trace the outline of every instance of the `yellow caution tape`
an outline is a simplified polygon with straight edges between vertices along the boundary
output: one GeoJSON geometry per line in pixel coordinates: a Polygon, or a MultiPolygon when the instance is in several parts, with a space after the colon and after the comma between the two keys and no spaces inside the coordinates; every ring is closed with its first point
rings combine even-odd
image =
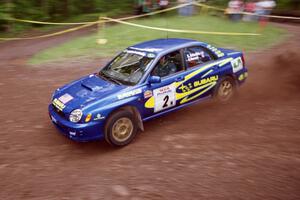
{"type": "Polygon", "coordinates": [[[61,22],[48,22],[40,21],[28,20],[24,19],[12,18],[8,18],[5,20],[13,21],[22,22],[36,24],[51,25],[81,25],[86,24],[93,23],[95,22],[77,22],[71,23],[65,22],[59,23],[61,22]]]}
{"type": "Polygon", "coordinates": [[[103,21],[95,21],[97,22],[92,22],[88,24],[86,24],[76,27],[53,33],[44,35],[28,37],[24,37],[20,38],[22,37],[8,38],[0,38],[0,40],[8,41],[13,40],[28,40],[44,38],[51,37],[59,35],[66,33],[67,33],[79,30],[84,28],[89,27],[95,24],[99,23],[103,23],[103,21]]]}
{"type": "Polygon", "coordinates": [[[219,35],[223,35],[242,36],[257,36],[262,34],[254,33],[244,33],[226,32],[217,32],[209,31],[191,30],[173,29],[156,27],[143,25],[134,23],[126,22],[119,19],[115,19],[106,17],[102,17],[102,19],[106,19],[106,20],[115,22],[132,26],[149,29],[163,31],[180,33],[184,33],[199,34],[204,34],[219,35]]]}
{"type": "Polygon", "coordinates": [[[286,16],[270,15],[261,15],[253,13],[245,12],[241,12],[241,14],[250,15],[262,17],[271,18],[285,19],[300,20],[300,17],[292,17],[286,16]]]}

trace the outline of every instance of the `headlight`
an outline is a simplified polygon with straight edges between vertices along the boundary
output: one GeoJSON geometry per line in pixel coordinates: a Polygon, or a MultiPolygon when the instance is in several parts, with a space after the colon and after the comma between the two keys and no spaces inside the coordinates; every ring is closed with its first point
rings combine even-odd
{"type": "Polygon", "coordinates": [[[83,114],[81,110],[80,109],[76,109],[72,111],[69,117],[69,119],[70,121],[75,123],[79,122],[82,117],[83,114]]]}

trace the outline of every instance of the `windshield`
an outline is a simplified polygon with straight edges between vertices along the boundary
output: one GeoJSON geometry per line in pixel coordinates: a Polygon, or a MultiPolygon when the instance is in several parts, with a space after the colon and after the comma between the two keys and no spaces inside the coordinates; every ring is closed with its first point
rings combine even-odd
{"type": "Polygon", "coordinates": [[[132,85],[133,85],[137,84],[144,74],[147,67],[147,66],[151,64],[153,60],[153,58],[146,57],[146,53],[142,52],[132,51],[128,50],[123,52],[119,55],[108,65],[102,69],[99,73],[99,75],[103,77],[119,84],[132,85]]]}

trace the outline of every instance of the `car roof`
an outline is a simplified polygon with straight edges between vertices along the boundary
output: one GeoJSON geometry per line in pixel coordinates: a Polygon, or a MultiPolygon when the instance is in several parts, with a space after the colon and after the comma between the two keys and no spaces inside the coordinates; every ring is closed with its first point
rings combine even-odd
{"type": "Polygon", "coordinates": [[[128,49],[132,49],[134,50],[150,52],[155,53],[162,53],[171,49],[183,46],[186,46],[191,45],[197,43],[200,45],[202,45],[206,43],[199,42],[196,40],[191,39],[175,38],[167,38],[163,39],[160,39],[152,40],[140,43],[129,47],[128,49]]]}

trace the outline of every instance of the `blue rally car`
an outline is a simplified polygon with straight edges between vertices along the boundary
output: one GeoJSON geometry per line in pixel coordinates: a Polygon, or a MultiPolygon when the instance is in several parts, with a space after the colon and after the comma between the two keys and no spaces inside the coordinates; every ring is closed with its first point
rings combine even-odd
{"type": "Polygon", "coordinates": [[[143,122],[191,104],[198,101],[213,97],[222,102],[228,102],[232,97],[237,87],[241,85],[248,76],[242,52],[219,48],[208,44],[188,39],[173,39],[159,39],[142,43],[129,47],[120,53],[98,72],[84,77],[59,88],[54,92],[49,109],[49,115],[54,125],[66,136],[76,141],[87,141],[103,139],[114,146],[123,146],[129,144],[135,137],[138,131],[143,129],[143,122]]]}

